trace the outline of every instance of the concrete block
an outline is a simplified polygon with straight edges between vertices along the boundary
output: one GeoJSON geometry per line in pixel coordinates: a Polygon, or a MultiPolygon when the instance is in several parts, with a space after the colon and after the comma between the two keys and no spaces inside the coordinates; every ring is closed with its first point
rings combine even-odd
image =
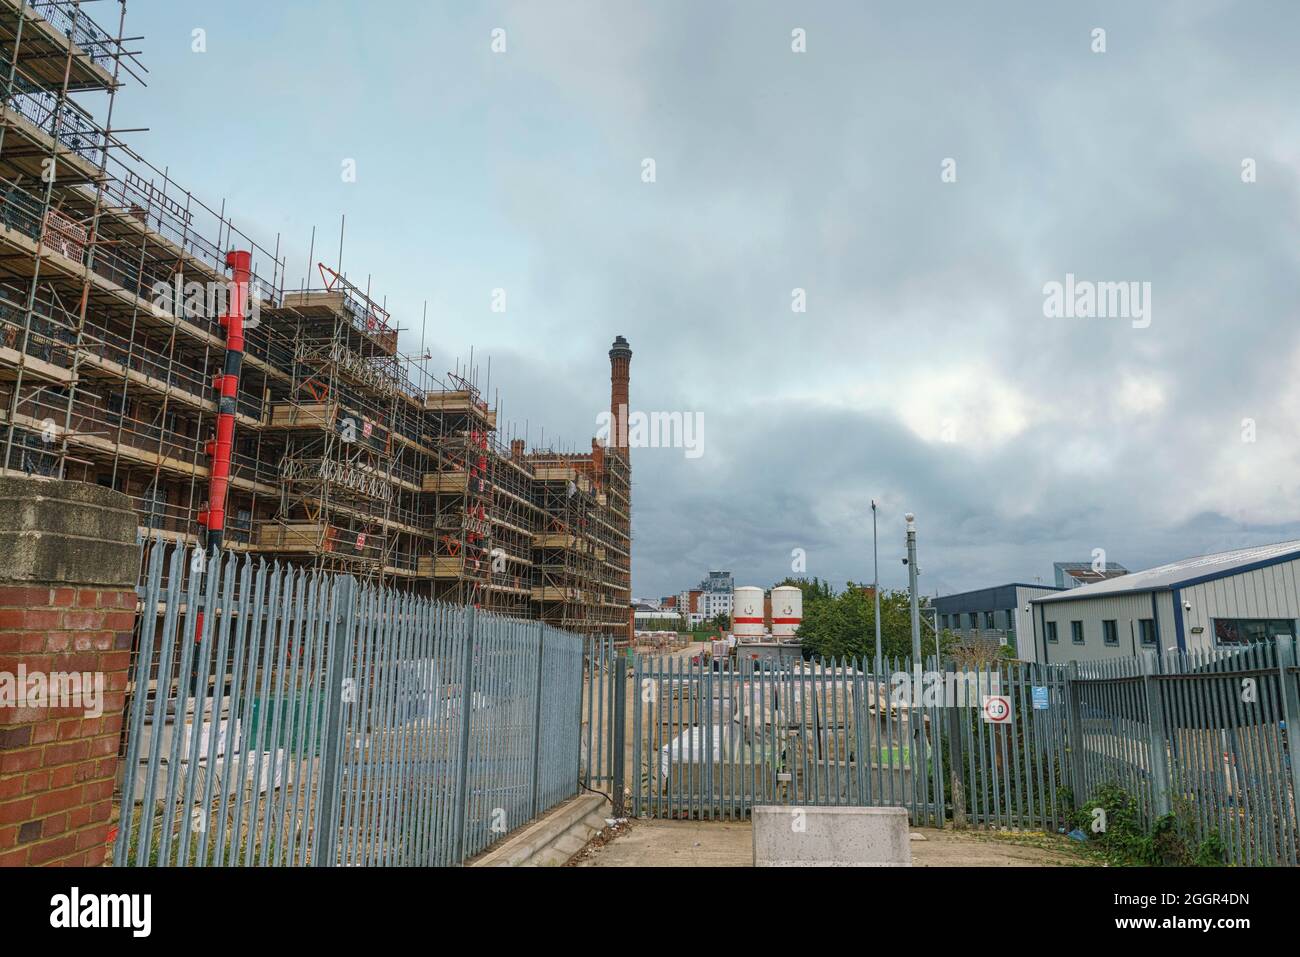
{"type": "Polygon", "coordinates": [[[571,830],[563,835],[549,846],[563,853],[569,858],[583,849],[587,842],[585,838],[575,834],[571,830]]]}
{"type": "Polygon", "coordinates": [[[0,581],[127,587],[135,586],[141,550],[136,541],[138,517],[130,498],[119,492],[80,482],[0,476],[0,581]]]}
{"type": "Polygon", "coordinates": [[[791,866],[912,866],[907,810],[902,807],[833,807],[755,806],[752,811],[754,867],[791,866]]]}

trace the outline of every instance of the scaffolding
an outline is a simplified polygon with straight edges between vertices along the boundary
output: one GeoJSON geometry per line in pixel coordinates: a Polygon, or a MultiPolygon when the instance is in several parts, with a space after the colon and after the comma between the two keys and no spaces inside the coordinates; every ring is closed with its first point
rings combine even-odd
{"type": "Polygon", "coordinates": [[[527,450],[525,441],[499,442],[496,417],[469,371],[436,378],[399,350],[400,328],[382,303],[331,266],[317,262],[311,282],[288,292],[279,236],[268,249],[236,227],[225,209],[206,205],[124,144],[112,130],[113,98],[140,67],[124,36],[125,1],[118,0],[115,34],[92,21],[77,0],[0,0],[0,472],[88,481],[125,492],[139,511],[141,536],[202,545],[226,352],[227,251],[246,250],[251,258],[243,359],[234,404],[224,547],[409,588],[418,593],[587,632],[624,634],[630,602],[630,481],[626,451],[595,446],[582,455],[527,450]]]}
{"type": "Polygon", "coordinates": [[[318,262],[323,287],[284,294],[279,305],[265,312],[266,322],[289,335],[294,345],[286,379],[272,383],[267,400],[267,417],[257,437],[255,459],[278,489],[278,496],[251,509],[257,530],[252,549],[266,554],[303,556],[317,567],[349,572],[366,581],[416,577],[423,529],[421,505],[421,411],[407,360],[397,352],[397,330],[385,309],[335,271],[318,262]]]}
{"type": "MultiPolygon", "coordinates": [[[[123,35],[125,5],[120,2],[116,36],[92,21],[78,2],[0,0],[0,70],[3,76],[0,110],[0,471],[86,480],[120,489],[136,500],[146,530],[192,539],[209,476],[205,446],[218,412],[210,383],[225,350],[216,308],[208,308],[201,293],[191,308],[174,309],[171,291],[225,284],[225,247],[239,245],[270,265],[271,276],[257,283],[270,290],[282,279],[281,262],[237,230],[226,216],[203,205],[123,144],[111,130],[116,90],[140,68],[123,35]]],[[[265,375],[270,342],[250,343],[249,380],[254,390],[265,375]]],[[[241,394],[237,419],[247,426],[260,416],[241,394]]]]}
{"type": "Polygon", "coordinates": [[[531,598],[539,604],[541,616],[559,626],[587,633],[620,633],[627,628],[630,587],[630,566],[623,556],[630,558],[626,534],[619,531],[618,518],[611,513],[611,504],[621,493],[611,496],[609,464],[626,460],[622,454],[593,442],[591,454],[556,453],[552,450],[539,450],[527,457],[534,470],[538,521],[533,538],[535,560],[531,598]]]}

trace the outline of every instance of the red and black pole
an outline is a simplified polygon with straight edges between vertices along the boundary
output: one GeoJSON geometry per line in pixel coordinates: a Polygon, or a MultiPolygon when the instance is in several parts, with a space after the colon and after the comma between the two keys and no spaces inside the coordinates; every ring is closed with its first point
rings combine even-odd
{"type": "Polygon", "coordinates": [[[226,349],[223,370],[213,381],[219,396],[216,437],[207,443],[207,451],[211,461],[209,494],[207,508],[199,514],[199,524],[207,530],[201,540],[205,548],[222,547],[232,458],[236,406],[244,348],[244,314],[247,302],[252,252],[233,250],[227,253],[226,263],[233,271],[225,314],[218,319],[226,334],[226,349]]]}
{"type": "MultiPolygon", "coordinates": [[[[218,394],[218,407],[216,437],[206,443],[206,451],[210,461],[210,478],[207,506],[198,514],[198,523],[205,532],[200,534],[200,547],[205,551],[222,546],[230,480],[237,399],[244,348],[244,316],[247,303],[251,264],[251,251],[232,250],[227,253],[226,264],[233,272],[226,301],[225,313],[218,319],[226,334],[226,349],[222,372],[214,378],[214,386],[218,394]]],[[[201,609],[196,616],[195,642],[201,641],[204,617],[201,609]]]]}

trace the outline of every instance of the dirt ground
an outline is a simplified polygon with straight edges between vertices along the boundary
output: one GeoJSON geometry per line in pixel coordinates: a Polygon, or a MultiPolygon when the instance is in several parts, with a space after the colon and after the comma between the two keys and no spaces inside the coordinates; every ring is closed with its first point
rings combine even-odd
{"type": "MultiPolygon", "coordinates": [[[[752,836],[749,822],[676,821],[647,819],[632,821],[623,833],[603,844],[586,848],[569,863],[573,866],[594,867],[752,867],[752,836]]],[[[1055,835],[972,831],[957,832],[927,828],[911,829],[925,839],[911,841],[914,867],[966,866],[981,867],[1023,866],[1087,866],[1089,862],[1072,852],[1068,845],[1055,835]]]]}

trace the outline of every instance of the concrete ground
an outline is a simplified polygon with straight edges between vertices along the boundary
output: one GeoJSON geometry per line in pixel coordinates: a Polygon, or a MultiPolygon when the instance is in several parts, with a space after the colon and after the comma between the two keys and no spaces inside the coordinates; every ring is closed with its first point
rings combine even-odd
{"type": "MultiPolygon", "coordinates": [[[[604,867],[752,867],[752,836],[749,822],[684,821],[636,819],[625,833],[607,843],[587,848],[570,862],[575,866],[604,867]]],[[[926,839],[911,841],[914,866],[930,867],[947,866],[999,867],[1004,866],[1080,866],[1088,862],[1075,855],[1051,846],[1060,842],[1052,835],[1014,835],[982,831],[956,831],[914,827],[913,831],[926,839]]]]}

